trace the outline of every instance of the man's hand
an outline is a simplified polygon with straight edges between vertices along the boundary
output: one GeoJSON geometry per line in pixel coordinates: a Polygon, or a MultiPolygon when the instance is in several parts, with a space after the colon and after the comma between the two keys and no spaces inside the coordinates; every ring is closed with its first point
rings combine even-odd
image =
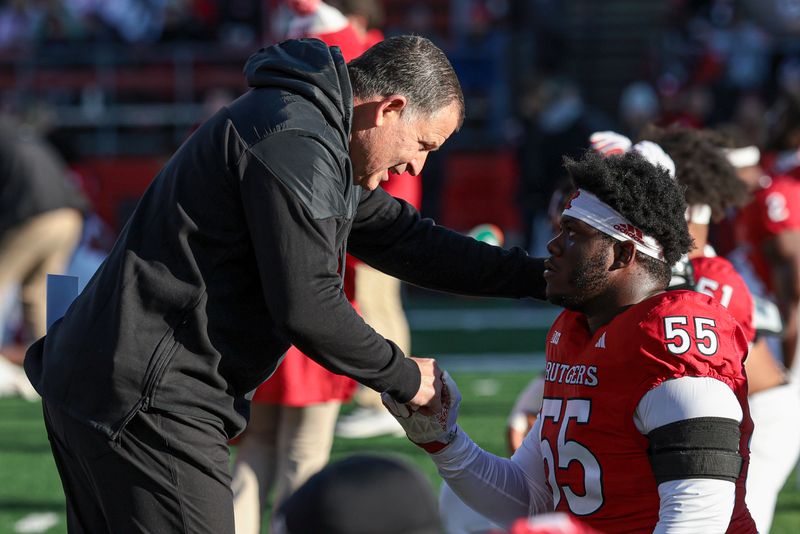
{"type": "Polygon", "coordinates": [[[429,414],[441,410],[441,400],[440,396],[441,386],[441,379],[442,372],[434,359],[428,358],[409,357],[418,365],[421,376],[421,382],[417,394],[407,403],[411,409],[416,410],[426,408],[423,413],[429,414]]]}
{"type": "Polygon", "coordinates": [[[461,396],[456,384],[447,373],[440,371],[436,381],[438,385],[438,410],[434,411],[432,405],[428,404],[424,409],[417,409],[407,404],[400,403],[386,393],[382,393],[382,401],[391,414],[395,417],[404,429],[410,440],[430,453],[439,452],[455,439],[458,427],[456,423],[461,396]]]}

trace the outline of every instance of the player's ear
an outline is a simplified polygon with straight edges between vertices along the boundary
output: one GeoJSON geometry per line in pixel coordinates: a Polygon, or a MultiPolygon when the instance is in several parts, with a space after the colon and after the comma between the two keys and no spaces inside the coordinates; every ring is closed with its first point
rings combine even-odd
{"type": "Polygon", "coordinates": [[[611,265],[610,270],[622,269],[626,268],[632,264],[636,255],[636,249],[633,241],[615,241],[613,248],[614,257],[611,265]]]}

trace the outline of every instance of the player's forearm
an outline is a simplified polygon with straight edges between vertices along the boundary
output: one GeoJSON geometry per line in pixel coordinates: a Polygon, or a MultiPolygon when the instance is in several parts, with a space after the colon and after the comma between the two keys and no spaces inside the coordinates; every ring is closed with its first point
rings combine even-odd
{"type": "Polygon", "coordinates": [[[658,486],[660,501],[659,520],[654,530],[654,534],[665,534],[724,533],[729,526],[735,502],[735,484],[729,481],[709,479],[687,479],[665,482],[658,486]]]}
{"type": "Polygon", "coordinates": [[[508,526],[518,518],[527,516],[530,512],[530,498],[525,477],[520,468],[510,460],[498,457],[480,449],[464,432],[460,432],[454,442],[440,452],[430,455],[442,477],[456,494],[469,506],[479,513],[504,526],[508,526]]]}

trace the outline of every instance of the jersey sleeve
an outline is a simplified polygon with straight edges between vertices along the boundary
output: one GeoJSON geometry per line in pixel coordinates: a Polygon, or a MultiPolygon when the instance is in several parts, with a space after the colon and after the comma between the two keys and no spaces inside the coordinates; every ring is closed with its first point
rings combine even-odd
{"type": "Polygon", "coordinates": [[[714,379],[706,377],[684,377],[665,382],[646,394],[637,407],[634,421],[638,430],[649,437],[652,467],[657,480],[660,504],[659,519],[655,532],[721,532],[726,529],[733,511],[735,500],[735,482],[741,470],[741,457],[738,451],[740,437],[738,425],[743,416],[741,406],[729,387],[714,379]]]}
{"type": "Polygon", "coordinates": [[[753,297],[743,278],[736,271],[731,263],[725,259],[717,256],[699,258],[692,260],[695,279],[695,290],[712,297],[730,312],[742,328],[748,341],[753,341],[756,333],[753,319],[754,309],[753,297]]]}
{"type": "Polygon", "coordinates": [[[639,325],[642,364],[650,367],[652,372],[646,373],[649,383],[642,384],[642,395],[667,380],[684,376],[705,376],[718,379],[736,391],[744,382],[742,368],[748,349],[748,341],[742,328],[731,314],[713,298],[693,291],[675,291],[673,297],[665,300],[649,312],[639,325]]]}
{"type": "Polygon", "coordinates": [[[776,179],[772,186],[758,195],[757,200],[759,209],[756,221],[761,227],[765,235],[769,237],[778,235],[783,231],[800,229],[800,184],[784,179],[776,179]]]}

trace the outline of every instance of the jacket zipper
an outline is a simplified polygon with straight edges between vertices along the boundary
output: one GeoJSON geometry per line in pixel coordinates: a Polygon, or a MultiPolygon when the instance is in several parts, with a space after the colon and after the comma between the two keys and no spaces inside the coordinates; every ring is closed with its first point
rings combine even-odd
{"type": "Polygon", "coordinates": [[[177,344],[173,336],[174,331],[170,329],[167,334],[172,338],[170,343],[159,353],[157,362],[147,379],[144,394],[137,402],[121,421],[111,436],[112,441],[117,441],[122,431],[136,414],[141,410],[146,411],[149,407],[153,391],[163,370],[170,358],[169,357],[174,351],[177,344]]]}
{"type": "Polygon", "coordinates": [[[144,412],[149,409],[151,400],[156,386],[158,384],[167,364],[171,359],[171,357],[177,349],[177,343],[173,337],[170,344],[168,346],[163,352],[156,365],[153,372],[146,383],[145,392],[141,408],[144,412]]]}

